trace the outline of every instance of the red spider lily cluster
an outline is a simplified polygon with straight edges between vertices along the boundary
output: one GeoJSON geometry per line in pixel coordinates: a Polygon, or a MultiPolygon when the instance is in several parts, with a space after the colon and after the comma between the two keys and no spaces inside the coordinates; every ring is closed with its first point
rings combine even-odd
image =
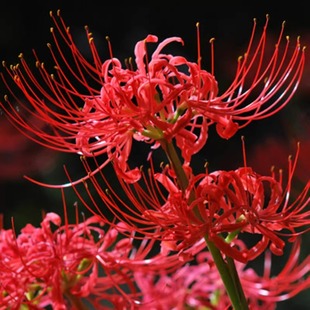
{"type": "MultiPolygon", "coordinates": [[[[173,42],[184,44],[180,37],[168,38],[159,43],[155,35],[149,35],[135,45],[134,58],[127,59],[124,66],[115,56],[108,38],[110,58],[104,61],[100,58],[91,33],[85,28],[92,59],[86,59],[77,47],[59,12],[55,16],[51,13],[55,28],[51,29],[54,45],[48,44],[54,64],[54,74],[50,72],[35,53],[37,72],[20,54],[20,64],[8,66],[4,63],[5,72],[0,75],[9,92],[1,104],[4,113],[12,124],[31,139],[48,148],[62,152],[74,153],[81,157],[86,176],[74,181],[67,170],[68,183],[56,185],[47,184],[28,178],[37,184],[53,188],[73,187],[78,199],[93,215],[79,223],[61,225],[59,214],[47,213],[38,229],[29,224],[17,236],[14,230],[1,229],[1,300],[0,309],[14,308],[41,309],[49,305],[56,309],[84,309],[91,306],[97,309],[201,309],[275,309],[277,303],[292,297],[310,287],[309,271],[310,267],[309,255],[300,263],[301,236],[308,232],[310,223],[309,198],[310,180],[297,195],[292,195],[293,179],[300,151],[298,143],[296,155],[288,159],[287,180],[283,181],[282,172],[273,171],[268,175],[261,175],[247,165],[244,141],[243,146],[244,165],[234,170],[219,170],[210,172],[203,162],[201,173],[195,173],[192,164],[195,153],[202,152],[207,143],[210,126],[214,126],[220,138],[229,139],[252,121],[270,117],[280,111],[290,101],[300,82],[305,62],[305,50],[297,39],[292,48],[289,37],[283,38],[283,24],[272,55],[265,56],[268,17],[258,40],[256,19],[246,53],[238,59],[235,76],[230,86],[221,95],[213,70],[215,60],[211,57],[212,69],[210,73],[201,67],[199,24],[197,25],[198,61],[194,62],[165,52],[173,42]],[[271,276],[271,255],[282,256],[288,245],[293,243],[291,253],[282,271],[276,276],[271,276]],[[135,143],[143,143],[150,147],[146,156],[148,167],[131,163],[135,143]],[[265,254],[264,274],[260,275],[246,264],[265,254]],[[167,163],[157,163],[155,154],[161,150],[167,159],[167,163]],[[114,171],[113,183],[106,172],[109,167],[114,171]],[[148,52],[149,45],[158,43],[152,53],[148,52]]],[[[214,41],[210,40],[212,55],[214,41]]]]}
{"type": "Polygon", "coordinates": [[[133,297],[138,295],[133,278],[136,272],[151,272],[164,263],[167,271],[175,269],[181,263],[175,258],[160,254],[148,259],[147,256],[154,246],[154,241],[140,243],[139,247],[135,246],[133,232],[129,232],[132,236],[121,238],[121,233],[129,230],[126,224],[118,223],[116,228],[106,227],[99,217],[93,216],[80,223],[72,224],[66,223],[62,225],[60,216],[54,213],[47,213],[38,229],[28,223],[17,237],[14,230],[2,230],[0,243],[1,255],[1,294],[0,299],[1,309],[42,309],[49,305],[56,309],[67,309],[69,300],[78,309],[81,304],[80,298],[87,298],[89,304],[99,309],[102,301],[119,309],[131,306],[133,297]]]}
{"type": "MultiPolygon", "coordinates": [[[[17,237],[13,229],[2,229],[0,243],[1,271],[0,275],[1,283],[0,309],[42,309],[50,305],[55,309],[84,309],[83,300],[90,306],[100,309],[179,309],[186,307],[198,308],[204,306],[213,309],[229,309],[230,302],[209,251],[201,250],[196,259],[196,264],[183,264],[177,256],[158,253],[148,258],[154,246],[154,242],[145,240],[138,245],[134,245],[134,234],[125,223],[119,223],[116,228],[107,227],[100,217],[93,216],[80,223],[72,224],[67,223],[61,224],[61,217],[54,213],[47,213],[38,228],[27,224],[17,237]],[[127,236],[126,232],[132,235],[127,236]]],[[[302,278],[309,270],[309,256],[302,264],[297,263],[301,246],[297,241],[293,247],[289,258],[282,272],[274,277],[270,278],[271,256],[265,258],[265,274],[261,277],[252,269],[241,263],[236,266],[252,309],[274,309],[276,302],[290,298],[309,286],[309,281],[302,278]]],[[[246,247],[240,240],[239,247],[246,247]]]]}

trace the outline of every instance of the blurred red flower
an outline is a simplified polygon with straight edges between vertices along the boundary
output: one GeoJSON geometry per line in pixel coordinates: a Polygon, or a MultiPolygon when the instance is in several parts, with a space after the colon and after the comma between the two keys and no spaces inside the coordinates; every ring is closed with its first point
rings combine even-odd
{"type": "Polygon", "coordinates": [[[55,163],[57,158],[56,152],[36,144],[15,128],[3,115],[0,119],[0,182],[11,181],[18,181],[26,174],[34,174],[38,175],[51,169],[55,163]]]}

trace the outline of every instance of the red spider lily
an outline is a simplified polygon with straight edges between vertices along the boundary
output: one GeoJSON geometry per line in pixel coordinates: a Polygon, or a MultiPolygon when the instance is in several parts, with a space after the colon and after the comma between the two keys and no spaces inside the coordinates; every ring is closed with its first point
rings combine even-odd
{"type": "Polygon", "coordinates": [[[192,203],[192,208],[198,208],[200,217],[208,226],[208,238],[214,242],[220,249],[228,255],[242,261],[242,257],[246,259],[253,259],[263,252],[268,245],[271,251],[277,255],[282,255],[285,244],[281,237],[288,237],[289,241],[293,242],[297,236],[309,231],[309,225],[310,213],[308,208],[310,200],[309,192],[310,188],[309,180],[297,198],[292,202],[291,196],[292,178],[296,165],[298,156],[298,152],[293,164],[291,157],[289,160],[289,167],[288,171],[289,179],[285,189],[283,188],[282,179],[276,180],[274,173],[270,176],[262,176],[256,173],[249,167],[240,168],[235,171],[219,171],[209,174],[201,179],[195,190],[196,198],[192,203]],[[233,242],[229,244],[222,238],[218,235],[226,235],[235,232],[249,233],[262,237],[259,241],[247,251],[236,252],[231,251],[233,242]]]}
{"type": "MultiPolygon", "coordinates": [[[[81,194],[77,187],[74,188],[79,198],[88,209],[107,219],[107,209],[120,221],[124,221],[135,230],[162,241],[162,246],[170,250],[189,253],[194,252],[200,247],[200,242],[204,237],[211,241],[226,255],[242,262],[254,259],[269,247],[274,254],[282,255],[285,244],[284,238],[288,238],[292,243],[296,237],[309,231],[310,213],[308,209],[310,199],[309,194],[310,182],[308,182],[298,197],[290,197],[294,171],[296,167],[299,149],[294,160],[289,159],[288,180],[285,189],[281,177],[278,181],[274,173],[269,176],[262,176],[254,172],[251,168],[246,166],[233,171],[222,171],[208,172],[193,176],[190,168],[186,166],[186,172],[189,177],[189,185],[183,192],[179,187],[175,174],[167,167],[160,173],[155,173],[153,167],[149,171],[149,178],[143,173],[144,184],[137,182],[133,184],[129,184],[118,176],[119,183],[127,198],[122,198],[110,184],[101,170],[102,181],[94,176],[90,176],[91,183],[100,197],[100,203],[95,199],[90,184],[84,183],[90,202],[81,194]],[[250,234],[260,237],[258,241],[247,249],[241,249],[235,244],[234,239],[238,234],[243,235],[250,234]],[[107,208],[102,208],[102,200],[107,208]]],[[[88,173],[92,172],[84,159],[85,168],[88,173]]]]}
{"type": "MultiPolygon", "coordinates": [[[[189,308],[191,309],[206,308],[214,310],[230,309],[231,305],[230,301],[226,293],[221,279],[209,252],[202,252],[197,255],[196,264],[186,265],[174,272],[169,274],[165,272],[159,274],[153,273],[135,273],[136,281],[142,292],[142,297],[140,309],[180,310],[189,308]]],[[[263,309],[272,310],[276,309],[277,303],[296,296],[298,293],[310,287],[310,279],[305,277],[309,272],[310,260],[309,256],[299,263],[300,246],[299,238],[292,248],[290,255],[282,271],[275,276],[271,276],[271,257],[270,252],[266,252],[265,260],[264,273],[261,277],[253,269],[242,263],[237,263],[237,269],[248,301],[249,309],[254,310],[261,310],[263,309]]],[[[246,246],[239,240],[240,248],[246,246]]]]}
{"type": "Polygon", "coordinates": [[[291,196],[292,179],[298,156],[298,151],[294,163],[290,157],[288,173],[289,179],[285,189],[283,188],[282,179],[276,180],[274,173],[270,176],[262,176],[256,173],[249,167],[240,168],[234,171],[216,171],[211,173],[201,174],[192,178],[184,196],[178,188],[177,183],[166,174],[156,174],[155,178],[168,190],[169,196],[164,205],[156,210],[147,210],[143,215],[153,222],[157,222],[168,233],[170,237],[183,244],[187,241],[191,242],[199,237],[206,237],[214,243],[226,255],[240,261],[252,260],[265,251],[268,246],[275,255],[282,255],[285,242],[281,237],[288,237],[290,242],[294,241],[298,235],[306,233],[309,229],[310,212],[308,208],[310,200],[309,192],[310,188],[309,180],[299,196],[292,201],[291,196]],[[236,247],[233,240],[239,232],[252,234],[260,237],[256,244],[246,250],[236,247]],[[196,193],[193,199],[192,192],[196,193]]]}
{"type": "MultiPolygon", "coordinates": [[[[20,130],[28,132],[32,139],[45,146],[64,152],[71,152],[89,156],[104,154],[108,157],[101,167],[111,161],[127,181],[134,182],[141,176],[137,168],[130,170],[126,164],[131,151],[133,140],[144,141],[151,144],[155,148],[159,146],[161,140],[170,141],[174,139],[181,150],[183,158],[187,161],[206,144],[209,125],[216,123],[218,134],[224,138],[230,138],[240,128],[245,126],[251,121],[271,116],[285,106],[295,92],[301,78],[305,57],[298,39],[292,53],[289,53],[289,39],[282,51],[283,26],[273,54],[268,60],[264,58],[268,16],[260,39],[255,47],[256,22],[244,57],[239,59],[235,78],[232,83],[222,95],[218,95],[217,82],[213,74],[202,69],[200,63],[200,45],[198,33],[198,63],[190,62],[185,57],[162,53],[163,49],[172,42],[184,43],[180,37],[172,37],[161,42],[152,54],[148,57],[147,44],[157,42],[157,37],[151,34],[135,45],[135,63],[130,59],[124,69],[117,58],[113,57],[110,44],[111,58],[102,62],[95,47],[93,37],[86,26],[86,33],[93,59],[89,61],[81,54],[74,42],[69,31],[58,12],[57,17],[51,15],[59,36],[52,30],[56,51],[49,45],[50,51],[55,64],[55,74],[50,74],[35,54],[39,77],[36,76],[21,54],[20,64],[5,68],[30,105],[20,102],[20,107],[50,126],[49,130],[40,128],[27,120],[15,109],[8,96],[1,106],[11,120],[20,130]],[[63,42],[68,47],[72,57],[72,64],[62,49],[63,42]]],[[[16,92],[9,84],[9,80],[2,73],[2,78],[12,96],[18,100],[16,92]]]]}
{"type": "Polygon", "coordinates": [[[87,219],[83,223],[73,225],[66,223],[62,226],[60,217],[54,213],[48,213],[43,220],[40,227],[36,228],[28,223],[17,237],[12,229],[0,231],[0,309],[20,309],[23,305],[31,309],[40,309],[49,305],[56,309],[67,309],[68,301],[75,307],[85,299],[89,304],[100,305],[104,301],[122,309],[134,304],[137,293],[133,280],[133,272],[136,270],[140,271],[167,268],[173,270],[181,264],[177,258],[160,254],[155,254],[151,257],[150,252],[154,247],[154,242],[143,241],[138,247],[133,244],[133,236],[127,237],[120,232],[127,232],[127,227],[124,223],[115,225],[118,229],[105,227],[99,217],[94,216],[87,219]]]}

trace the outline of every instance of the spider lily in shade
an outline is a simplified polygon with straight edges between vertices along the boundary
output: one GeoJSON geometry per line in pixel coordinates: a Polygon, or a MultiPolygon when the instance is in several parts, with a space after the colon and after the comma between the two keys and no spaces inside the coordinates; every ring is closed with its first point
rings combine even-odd
{"type": "MultiPolygon", "coordinates": [[[[135,273],[136,282],[142,293],[142,300],[140,309],[180,310],[187,309],[208,309],[217,310],[230,309],[230,301],[227,295],[212,258],[209,252],[202,251],[195,259],[196,264],[187,264],[170,274],[163,272],[159,275],[153,272],[148,273],[138,272],[135,273]]],[[[309,273],[310,259],[309,255],[302,261],[300,261],[300,249],[301,243],[299,238],[293,245],[289,256],[282,271],[275,275],[271,276],[272,262],[272,256],[270,252],[265,252],[264,269],[263,274],[259,275],[255,270],[245,264],[241,263],[236,264],[240,279],[246,294],[250,310],[272,310],[276,309],[278,303],[293,297],[300,292],[310,287],[310,279],[305,276],[309,273]]],[[[239,247],[245,247],[245,245],[239,240],[239,247]]]]}
{"type": "MultiPolygon", "coordinates": [[[[93,60],[86,59],[78,49],[58,10],[57,17],[50,13],[56,27],[51,29],[54,45],[48,44],[55,66],[55,71],[51,75],[35,53],[38,76],[21,54],[20,63],[8,67],[3,63],[9,76],[2,74],[2,78],[10,92],[1,106],[14,125],[40,144],[59,151],[76,153],[86,156],[94,156],[103,154],[107,156],[99,168],[112,161],[119,174],[128,182],[134,182],[141,177],[138,167],[129,167],[127,163],[131,152],[133,141],[143,141],[156,148],[164,141],[170,142],[174,140],[181,151],[183,159],[187,161],[205,145],[208,135],[208,127],[215,123],[218,135],[227,139],[233,136],[239,128],[246,126],[249,122],[271,116],[285,106],[295,92],[301,78],[305,60],[304,51],[297,38],[292,53],[289,38],[283,45],[283,24],[272,56],[266,60],[264,55],[269,17],[267,16],[265,25],[256,45],[256,19],[247,49],[243,57],[239,57],[235,77],[229,87],[222,94],[218,94],[218,84],[213,71],[214,61],[212,56],[212,70],[209,72],[201,68],[199,28],[197,26],[198,50],[198,62],[190,62],[183,56],[167,54],[162,50],[175,41],[183,45],[183,40],[179,37],[171,37],[161,41],[150,56],[146,51],[149,44],[158,42],[156,35],[150,35],[136,44],[134,52],[135,58],[129,58],[124,67],[120,60],[113,56],[111,45],[109,40],[110,59],[102,61],[99,56],[92,35],[86,26],[86,34],[93,60]],[[43,129],[25,119],[14,107],[11,96],[19,100],[12,80],[29,104],[19,101],[19,109],[25,109],[33,116],[49,125],[49,129],[43,129]],[[63,50],[62,45],[67,45],[68,50],[63,50]]],[[[213,39],[210,45],[213,51],[213,39]]]]}
{"type": "Polygon", "coordinates": [[[138,293],[133,280],[133,275],[136,270],[143,272],[166,268],[171,271],[181,265],[177,257],[155,254],[151,257],[150,252],[154,247],[154,242],[142,241],[139,246],[133,244],[133,232],[128,231],[126,224],[120,223],[107,227],[98,216],[93,216],[80,223],[69,224],[67,220],[62,225],[60,215],[51,212],[46,215],[41,223],[41,227],[35,227],[29,224],[22,228],[20,234],[16,235],[14,229],[0,229],[0,309],[40,309],[50,306],[54,309],[87,309],[86,305],[91,305],[97,309],[108,309],[112,306],[118,309],[133,309],[138,293]]]}

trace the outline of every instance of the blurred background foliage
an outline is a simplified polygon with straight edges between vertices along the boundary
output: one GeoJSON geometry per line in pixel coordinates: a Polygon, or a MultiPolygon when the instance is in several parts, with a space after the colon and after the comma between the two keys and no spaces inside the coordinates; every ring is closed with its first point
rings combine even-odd
{"type": "MultiPolygon", "coordinates": [[[[309,12],[306,2],[299,0],[287,3],[274,1],[231,1],[227,3],[220,1],[191,1],[182,4],[174,1],[137,3],[129,1],[123,3],[116,1],[73,1],[48,0],[42,1],[6,0],[1,2],[0,17],[0,58],[8,64],[18,63],[18,56],[21,51],[29,62],[33,61],[32,48],[36,51],[40,59],[48,65],[51,59],[46,44],[53,41],[49,29],[53,24],[48,11],[59,9],[77,44],[85,56],[89,56],[84,26],[88,25],[95,39],[96,44],[103,59],[108,58],[109,54],[105,37],[110,36],[114,56],[122,60],[132,56],[135,43],[149,34],[156,34],[160,40],[172,36],[181,36],[184,40],[185,46],[175,46],[175,52],[184,55],[189,59],[195,61],[197,56],[196,23],[200,23],[202,50],[202,62],[205,69],[210,69],[209,39],[215,38],[215,74],[222,92],[232,79],[237,59],[245,51],[252,28],[253,18],[257,19],[259,27],[263,27],[267,13],[270,17],[268,35],[272,38],[278,35],[282,22],[286,21],[285,34],[290,37],[292,49],[297,36],[301,36],[301,45],[310,45],[310,25],[309,12]]],[[[73,179],[83,175],[83,169],[78,156],[58,153],[41,147],[23,136],[7,122],[4,116],[0,114],[0,211],[3,215],[3,226],[10,229],[12,217],[17,231],[27,223],[39,225],[43,212],[55,211],[62,214],[63,204],[59,191],[40,187],[24,179],[23,174],[47,183],[61,183],[67,180],[63,168],[65,164],[73,179]]],[[[240,137],[244,134],[246,143],[248,162],[258,172],[268,174],[271,167],[286,169],[288,155],[295,155],[297,141],[301,141],[301,152],[296,174],[296,191],[309,179],[310,163],[310,122],[309,106],[310,92],[310,63],[308,52],[306,62],[306,69],[299,89],[289,105],[278,114],[268,119],[252,123],[229,141],[221,140],[211,129],[208,142],[204,152],[195,158],[195,165],[208,160],[210,171],[218,169],[235,169],[243,163],[240,137]]],[[[309,291],[279,305],[279,309],[306,309],[310,302],[309,291]]],[[[74,204],[77,199],[73,191],[66,190],[66,204],[70,215],[74,214],[74,204]]],[[[304,255],[309,254],[310,241],[308,236],[304,241],[304,255]]],[[[1,101],[6,92],[1,84],[0,89],[1,101]]],[[[81,205],[78,212],[88,213],[81,205]]],[[[135,147],[140,151],[138,143],[135,147]]]]}

